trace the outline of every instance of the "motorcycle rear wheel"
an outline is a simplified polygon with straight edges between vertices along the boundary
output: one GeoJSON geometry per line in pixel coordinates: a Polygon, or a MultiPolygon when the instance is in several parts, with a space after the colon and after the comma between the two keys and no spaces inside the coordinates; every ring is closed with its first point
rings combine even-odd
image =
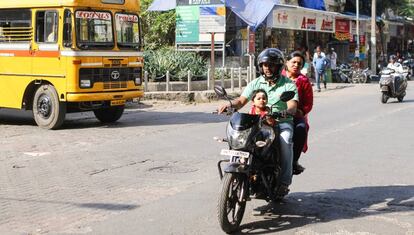
{"type": "Polygon", "coordinates": [[[219,223],[223,231],[227,233],[232,233],[238,231],[241,222],[244,214],[246,203],[244,199],[240,198],[242,190],[245,184],[245,178],[243,175],[231,173],[226,173],[223,178],[222,183],[222,188],[219,195],[218,206],[218,217],[219,223]]]}
{"type": "Polygon", "coordinates": [[[387,95],[384,93],[382,93],[381,100],[381,102],[385,104],[385,102],[386,104],[389,98],[388,95],[387,95]]]}

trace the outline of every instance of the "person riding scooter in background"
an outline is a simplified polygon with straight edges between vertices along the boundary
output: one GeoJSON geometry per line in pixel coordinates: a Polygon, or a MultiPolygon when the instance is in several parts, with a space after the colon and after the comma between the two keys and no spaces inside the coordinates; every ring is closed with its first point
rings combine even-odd
{"type": "Polygon", "coordinates": [[[393,69],[396,73],[400,73],[400,74],[404,72],[403,67],[400,63],[397,62],[397,57],[395,55],[391,55],[389,61],[388,66],[387,64],[387,68],[393,69]]]}
{"type": "MultiPolygon", "coordinates": [[[[272,107],[272,112],[279,112],[281,111],[286,113],[285,118],[279,120],[280,135],[281,163],[281,183],[275,193],[277,199],[282,199],[289,191],[289,186],[292,181],[293,151],[293,144],[292,140],[293,134],[293,116],[297,113],[298,95],[296,85],[288,78],[280,74],[285,64],[283,53],[279,49],[273,48],[267,48],[258,55],[257,62],[261,76],[250,82],[243,91],[240,97],[231,101],[231,105],[233,108],[240,109],[245,106],[252,97],[255,90],[261,89],[265,90],[268,96],[268,106],[272,107]],[[294,91],[295,95],[292,99],[286,102],[280,102],[280,95],[286,91],[294,91]]],[[[219,106],[218,113],[222,113],[229,108],[230,104],[219,106]]]]}

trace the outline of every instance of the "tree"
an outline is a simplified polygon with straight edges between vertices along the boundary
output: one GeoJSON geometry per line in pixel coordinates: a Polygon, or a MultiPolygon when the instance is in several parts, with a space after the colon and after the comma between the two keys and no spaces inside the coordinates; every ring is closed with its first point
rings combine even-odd
{"type": "MultiPolygon", "coordinates": [[[[379,1],[377,0],[376,3],[376,14],[379,16],[384,13],[387,9],[391,9],[402,16],[412,16],[414,11],[414,8],[410,0],[383,0],[379,1]]],[[[359,5],[360,14],[367,15],[371,16],[371,1],[361,0],[359,2],[360,7],[359,5]]],[[[356,12],[356,0],[347,0],[346,3],[345,7],[345,11],[352,12],[356,12]]]]}
{"type": "Polygon", "coordinates": [[[410,17],[414,16],[414,5],[412,1],[410,0],[405,0],[405,7],[399,9],[398,14],[403,16],[410,17]]]}
{"type": "MultiPolygon", "coordinates": [[[[154,0],[141,0],[142,24],[142,30],[144,42],[145,49],[149,49],[151,50],[158,49],[165,46],[173,46],[175,41],[175,10],[171,10],[166,12],[154,12],[146,11],[150,5],[154,0]]],[[[167,1],[172,1],[170,0],[164,0],[167,1]]]]}

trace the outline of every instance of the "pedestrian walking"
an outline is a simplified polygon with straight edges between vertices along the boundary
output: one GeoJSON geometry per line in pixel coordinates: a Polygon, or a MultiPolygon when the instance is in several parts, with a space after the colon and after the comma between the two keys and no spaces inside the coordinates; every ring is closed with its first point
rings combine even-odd
{"type": "Polygon", "coordinates": [[[337,57],[337,53],[336,53],[334,48],[331,48],[330,59],[331,68],[332,70],[336,70],[337,64],[336,66],[337,57]]]}
{"type": "Polygon", "coordinates": [[[320,50],[316,52],[316,54],[313,59],[313,65],[315,69],[315,76],[317,87],[317,92],[320,92],[321,90],[320,83],[323,82],[325,90],[327,88],[326,84],[325,73],[330,63],[328,59],[324,56],[322,56],[322,51],[320,50]]]}

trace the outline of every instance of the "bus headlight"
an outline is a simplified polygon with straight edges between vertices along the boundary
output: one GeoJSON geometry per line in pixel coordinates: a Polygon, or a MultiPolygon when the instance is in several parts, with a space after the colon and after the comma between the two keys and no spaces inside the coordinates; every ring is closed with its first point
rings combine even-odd
{"type": "Polygon", "coordinates": [[[92,83],[91,84],[91,80],[87,79],[81,79],[80,82],[80,88],[90,88],[92,83]]]}
{"type": "Polygon", "coordinates": [[[140,77],[136,77],[135,80],[135,85],[141,85],[142,83],[142,81],[140,77]]]}

